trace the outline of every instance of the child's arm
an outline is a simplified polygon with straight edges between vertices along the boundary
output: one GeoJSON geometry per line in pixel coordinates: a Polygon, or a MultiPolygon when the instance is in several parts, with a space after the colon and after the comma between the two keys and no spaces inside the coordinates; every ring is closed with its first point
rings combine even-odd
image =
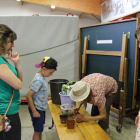
{"type": "Polygon", "coordinates": [[[32,84],[32,81],[29,86],[29,89],[32,84]]]}
{"type": "Polygon", "coordinates": [[[40,115],[36,109],[33,102],[32,96],[35,92],[29,89],[29,91],[27,93],[26,98],[30,107],[32,111],[33,117],[40,117],[40,115]]]}

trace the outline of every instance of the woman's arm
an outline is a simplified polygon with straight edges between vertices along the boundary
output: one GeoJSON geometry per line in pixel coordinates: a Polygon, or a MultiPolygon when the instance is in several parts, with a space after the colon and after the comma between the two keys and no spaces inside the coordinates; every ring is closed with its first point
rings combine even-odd
{"type": "Polygon", "coordinates": [[[80,108],[84,102],[85,100],[78,102],[77,108],[80,108]]]}
{"type": "Polygon", "coordinates": [[[31,109],[33,116],[34,117],[40,117],[40,115],[37,111],[34,105],[33,101],[32,96],[35,92],[29,89],[29,91],[27,93],[26,98],[31,109]]]}
{"type": "Polygon", "coordinates": [[[22,72],[21,68],[20,63],[16,64],[15,63],[15,67],[17,71],[18,77],[22,82],[22,72]]]}
{"type": "Polygon", "coordinates": [[[13,61],[14,64],[17,71],[18,77],[22,82],[22,72],[20,64],[19,55],[17,52],[10,51],[12,52],[8,54],[9,59],[12,61],[13,61]]]}
{"type": "Polygon", "coordinates": [[[84,121],[91,121],[102,120],[106,119],[106,108],[105,107],[101,110],[100,111],[100,115],[96,116],[92,116],[88,117],[90,116],[85,116],[81,114],[79,114],[76,116],[76,120],[79,122],[84,121]]]}
{"type": "Polygon", "coordinates": [[[0,67],[0,78],[11,86],[15,89],[18,90],[22,88],[22,73],[20,65],[19,56],[20,55],[16,52],[13,52],[11,49],[11,53],[8,54],[10,60],[13,61],[15,66],[17,70],[18,77],[16,77],[16,76],[9,68],[6,64],[1,64],[0,67]]]}
{"type": "Polygon", "coordinates": [[[14,88],[14,89],[18,90],[22,88],[22,81],[17,77],[16,76],[9,68],[6,64],[0,64],[0,78],[14,88]]]}
{"type": "Polygon", "coordinates": [[[80,102],[79,101],[77,107],[73,109],[73,113],[75,116],[78,112],[80,108],[84,102],[84,100],[80,102]]]}

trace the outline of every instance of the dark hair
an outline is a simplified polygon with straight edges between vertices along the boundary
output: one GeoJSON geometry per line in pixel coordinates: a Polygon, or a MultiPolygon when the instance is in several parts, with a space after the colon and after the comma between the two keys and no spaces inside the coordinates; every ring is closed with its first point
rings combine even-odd
{"type": "MultiPolygon", "coordinates": [[[[51,57],[46,62],[42,61],[40,65],[41,67],[45,67],[49,69],[54,69],[57,70],[57,64],[58,64],[56,60],[51,57]]],[[[44,60],[44,59],[43,60],[44,60]]]]}
{"type": "Polygon", "coordinates": [[[7,26],[3,24],[0,24],[0,55],[5,54],[6,48],[7,43],[12,42],[17,39],[17,36],[15,32],[13,31],[7,26]]]}

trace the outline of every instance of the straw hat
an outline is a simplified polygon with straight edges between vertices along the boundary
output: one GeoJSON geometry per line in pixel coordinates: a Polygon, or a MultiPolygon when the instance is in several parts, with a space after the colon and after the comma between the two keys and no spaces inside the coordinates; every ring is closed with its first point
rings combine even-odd
{"type": "Polygon", "coordinates": [[[82,101],[87,98],[90,92],[90,85],[88,83],[81,81],[77,82],[76,82],[70,92],[70,97],[72,100],[77,102],[82,101]]]}

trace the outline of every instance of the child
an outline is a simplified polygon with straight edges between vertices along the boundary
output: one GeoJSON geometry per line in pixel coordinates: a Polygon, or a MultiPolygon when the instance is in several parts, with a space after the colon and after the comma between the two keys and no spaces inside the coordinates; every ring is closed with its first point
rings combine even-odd
{"type": "Polygon", "coordinates": [[[33,140],[41,140],[41,135],[43,131],[43,126],[45,123],[45,111],[47,107],[47,100],[48,96],[47,89],[47,84],[45,80],[45,76],[46,77],[52,76],[55,71],[56,71],[57,65],[57,61],[54,59],[50,57],[44,57],[43,61],[40,63],[35,65],[35,67],[39,68],[39,67],[41,68],[39,72],[37,73],[36,74],[31,83],[29,87],[30,88],[28,92],[27,93],[26,97],[29,105],[29,111],[32,121],[32,122],[34,129],[33,140]]]}

